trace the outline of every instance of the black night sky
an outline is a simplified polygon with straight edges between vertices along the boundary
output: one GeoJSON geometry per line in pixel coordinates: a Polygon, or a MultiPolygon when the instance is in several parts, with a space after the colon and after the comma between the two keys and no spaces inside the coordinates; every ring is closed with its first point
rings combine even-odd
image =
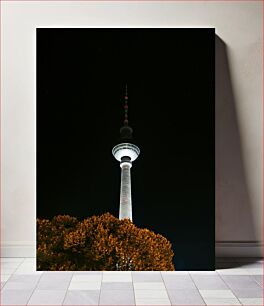
{"type": "Polygon", "coordinates": [[[117,142],[123,119],[124,84],[128,83],[129,122],[134,131],[135,142],[141,150],[141,154],[133,164],[131,171],[132,187],[133,222],[140,227],[145,227],[163,235],[173,243],[175,258],[175,266],[177,270],[214,270],[215,209],[214,204],[214,45],[215,29],[50,29],[37,29],[37,216],[41,218],[50,218],[58,214],[68,214],[82,218],[109,212],[118,217],[119,204],[120,170],[119,164],[112,155],[111,150],[117,142]]]}

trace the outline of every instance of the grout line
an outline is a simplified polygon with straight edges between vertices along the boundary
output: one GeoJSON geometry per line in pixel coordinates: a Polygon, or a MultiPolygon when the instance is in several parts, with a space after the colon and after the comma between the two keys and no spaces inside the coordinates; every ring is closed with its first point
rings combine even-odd
{"type": "Polygon", "coordinates": [[[20,262],[18,266],[16,268],[11,274],[8,280],[7,279],[7,282],[14,273],[15,275],[15,273],[22,264],[24,263],[25,259],[25,257],[22,262],[20,262]]]}
{"type": "Polygon", "coordinates": [[[263,291],[263,286],[253,277],[256,276],[262,276],[263,278],[263,275],[249,275],[255,283],[259,286],[260,286],[260,287],[263,291]]]}
{"type": "MultiPolygon", "coordinates": [[[[5,281],[3,286],[0,290],[2,291],[4,288],[8,280],[6,281],[5,281]]],[[[8,279],[12,276],[10,275],[8,279]]],[[[2,292],[1,291],[1,293],[2,293],[2,292]]]]}
{"type": "Polygon", "coordinates": [[[170,297],[169,293],[168,292],[168,288],[167,288],[165,283],[164,280],[163,276],[160,270],[161,277],[165,288],[167,293],[168,298],[171,304],[172,305],[173,305],[171,300],[170,297]]]}
{"type": "Polygon", "coordinates": [[[136,294],[134,284],[133,273],[132,272],[137,272],[135,271],[131,271],[131,276],[132,283],[133,293],[134,297],[135,305],[137,305],[136,296],[136,294]]]}
{"type": "MultiPolygon", "coordinates": [[[[240,300],[233,291],[232,289],[225,281],[222,277],[221,274],[218,273],[220,277],[222,280],[234,295],[240,304],[241,306],[242,304],[240,300]]],[[[240,277],[245,275],[234,275],[240,277]]]]}
{"type": "MultiPolygon", "coordinates": [[[[134,286],[133,273],[132,272],[134,271],[131,271],[131,277],[132,283],[133,293],[134,297],[135,305],[137,305],[136,300],[135,290],[134,286]]],[[[134,272],[136,272],[135,270],[134,272]]]]}
{"type": "Polygon", "coordinates": [[[100,288],[98,301],[98,305],[100,305],[101,293],[102,287],[103,275],[104,271],[102,271],[101,276],[101,284],[100,288]]]}
{"type": "Polygon", "coordinates": [[[206,305],[208,305],[203,297],[200,292],[200,291],[197,286],[192,276],[191,275],[191,274],[188,270],[188,275],[189,275],[194,284],[197,289],[198,292],[205,304],[206,305]]]}
{"type": "Polygon", "coordinates": [[[31,298],[37,287],[39,283],[41,278],[42,278],[43,274],[44,273],[42,273],[39,278],[38,281],[37,281],[35,286],[33,290],[32,291],[32,292],[29,297],[26,304],[27,306],[31,298]]]}
{"type": "MultiPolygon", "coordinates": [[[[0,289],[2,290],[7,282],[17,269],[19,267],[16,267],[14,271],[11,273],[0,273],[1,282],[5,283],[4,284],[2,288],[0,289]],[[6,281],[2,280],[2,276],[4,275],[9,275],[8,279],[6,281]]],[[[2,270],[2,267],[1,268],[2,270]]]]}
{"type": "Polygon", "coordinates": [[[62,301],[61,305],[64,305],[64,303],[68,290],[72,280],[74,274],[73,270],[71,273],[71,277],[68,285],[66,289],[64,297],[62,301]]]}

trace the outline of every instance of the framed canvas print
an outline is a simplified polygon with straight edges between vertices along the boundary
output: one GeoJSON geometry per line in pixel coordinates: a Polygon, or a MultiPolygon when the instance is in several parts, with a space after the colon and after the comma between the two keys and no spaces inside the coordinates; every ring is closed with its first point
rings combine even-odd
{"type": "Polygon", "coordinates": [[[215,270],[215,206],[214,91],[215,28],[37,28],[37,37],[37,270],[75,270],[86,271],[109,270],[113,271],[194,270],[215,270]]]}

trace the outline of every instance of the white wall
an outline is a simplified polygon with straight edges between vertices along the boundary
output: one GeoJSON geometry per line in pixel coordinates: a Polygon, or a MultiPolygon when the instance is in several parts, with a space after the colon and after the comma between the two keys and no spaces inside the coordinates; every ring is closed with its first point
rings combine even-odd
{"type": "Polygon", "coordinates": [[[216,207],[216,230],[217,252],[221,255],[259,255],[262,238],[262,69],[262,3],[256,1],[240,2],[236,1],[164,2],[98,2],[12,1],[2,1],[1,54],[2,90],[1,94],[2,110],[2,197],[1,226],[2,256],[34,256],[35,233],[36,195],[36,103],[35,70],[36,52],[35,27],[215,27],[219,38],[216,44],[216,207]]]}

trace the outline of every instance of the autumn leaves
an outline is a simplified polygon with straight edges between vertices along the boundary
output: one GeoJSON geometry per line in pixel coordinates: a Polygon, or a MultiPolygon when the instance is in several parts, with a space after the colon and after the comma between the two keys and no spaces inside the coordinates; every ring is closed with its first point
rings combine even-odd
{"type": "Polygon", "coordinates": [[[133,270],[137,271],[164,270],[174,270],[172,259],[174,255],[171,244],[166,238],[147,229],[138,228],[128,219],[120,220],[108,213],[99,216],[95,216],[79,221],[77,218],[65,215],[60,215],[55,217],[51,220],[37,219],[37,270],[84,270],[88,271],[105,270],[117,270],[124,271],[133,270]]]}

